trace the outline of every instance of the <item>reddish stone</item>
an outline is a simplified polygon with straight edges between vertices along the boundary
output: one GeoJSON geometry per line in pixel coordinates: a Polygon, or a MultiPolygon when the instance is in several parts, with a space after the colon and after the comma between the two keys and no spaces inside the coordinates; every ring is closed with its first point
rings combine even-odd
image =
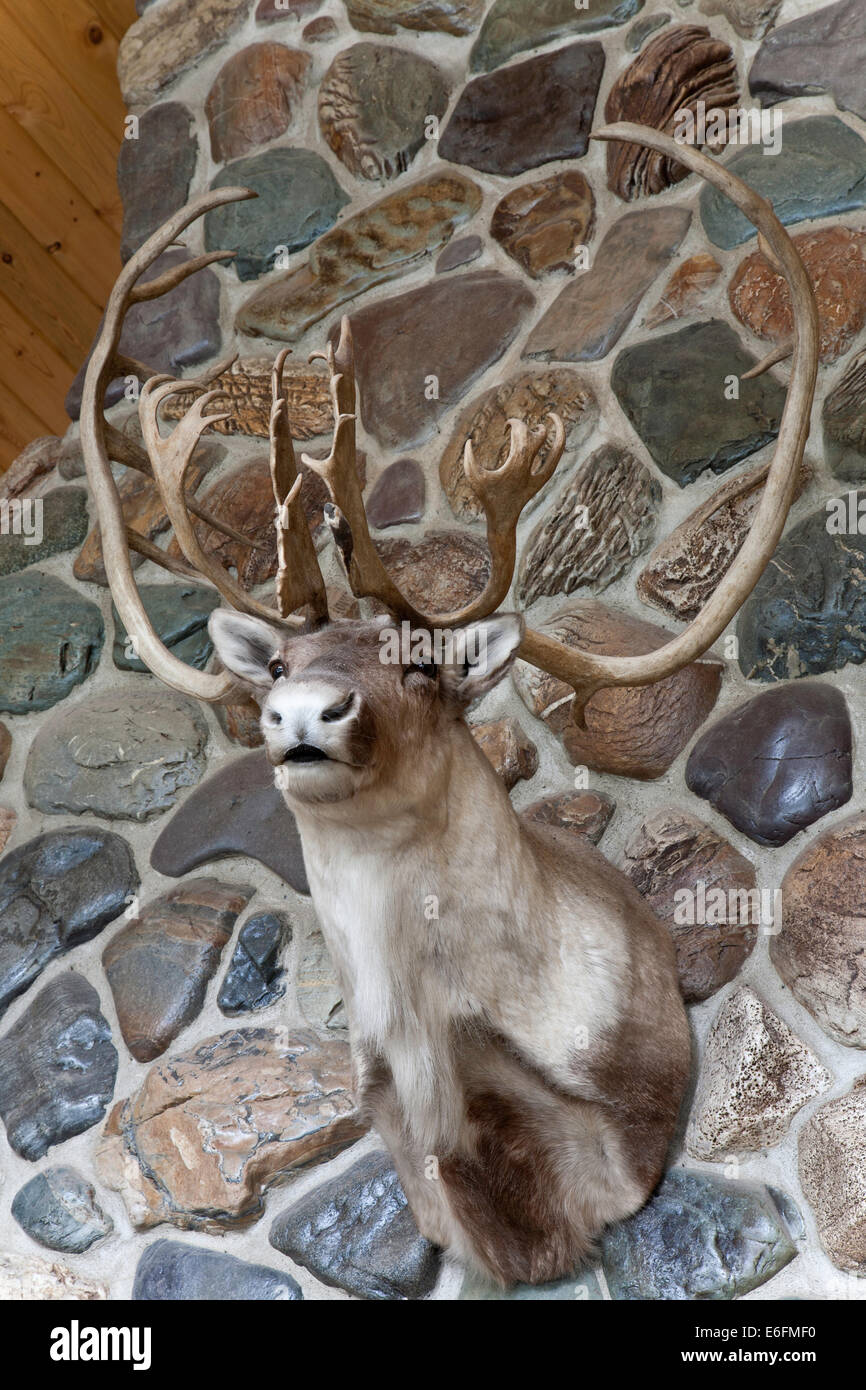
{"type": "Polygon", "coordinates": [[[721,266],[710,253],[700,253],[683,262],[670,277],[661,297],[647,315],[645,322],[646,328],[651,329],[663,323],[686,316],[701,305],[707,291],[715,282],[721,272],[721,266]]]}
{"type": "Polygon", "coordinates": [[[307,54],[278,43],[255,43],[232,55],[219,71],[206,100],[205,109],[210,131],[212,157],[218,164],[237,158],[283,134],[299,109],[311,60],[307,54]]]}
{"type": "Polygon", "coordinates": [[[538,767],[538,754],[536,746],[526,734],[518,721],[512,717],[471,725],[472,735],[497,773],[505,783],[507,790],[511,791],[518,781],[532,779],[538,767]]]}
{"type": "Polygon", "coordinates": [[[525,184],[508,192],[495,208],[491,222],[491,236],[535,279],[558,269],[574,271],[577,248],[589,242],[594,228],[595,202],[590,184],[578,170],[566,170],[536,182],[525,184]]]}

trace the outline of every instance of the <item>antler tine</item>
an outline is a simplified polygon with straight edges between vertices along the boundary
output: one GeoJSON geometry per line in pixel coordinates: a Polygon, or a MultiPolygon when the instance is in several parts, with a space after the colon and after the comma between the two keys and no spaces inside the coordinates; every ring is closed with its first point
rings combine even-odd
{"type": "Polygon", "coordinates": [[[277,355],[272,372],[272,403],[269,422],[270,452],[270,472],[276,507],[275,522],[277,542],[278,566],[275,587],[278,610],[282,618],[307,605],[312,623],[327,621],[328,613],[326,592],[309,526],[300,500],[301,476],[297,468],[282,380],[283,367],[290,350],[285,348],[277,355]]]}
{"type": "Polygon", "coordinates": [[[728,196],[756,227],[788,282],[794,311],[794,340],[792,373],[772,463],[749,533],[734,562],[702,610],[686,629],[654,652],[635,657],[601,656],[571,648],[549,636],[527,630],[518,655],[573,687],[576,693],[574,713],[581,720],[586,703],[594,692],[608,686],[637,686],[663,680],[700,656],[717,640],[754,586],[778,543],[793,498],[808,431],[818,363],[818,318],[813,288],[796,248],[768,202],[726,168],[690,145],[682,145],[660,132],[624,121],[595,131],[592,138],[641,143],[685,165],[728,196]]]}
{"type": "MultiPolygon", "coordinates": [[[[116,371],[124,314],[132,302],[138,279],[192,222],[215,208],[256,196],[250,189],[231,187],[209,190],[188,203],[153,233],[124,266],[110,295],[103,320],[86,370],[81,411],[81,441],[89,484],[96,503],[101,531],[104,558],[114,603],[144,663],[168,685],[186,694],[211,702],[231,699],[240,691],[236,679],[227,673],[216,674],[199,672],[179,659],[160,641],[146,613],[136,587],[125,522],[106,447],[103,408],[106,386],[116,371]]],[[[190,273],[201,267],[201,258],[193,258],[190,273]]],[[[266,610],[271,621],[279,621],[273,612],[266,610]]]]}

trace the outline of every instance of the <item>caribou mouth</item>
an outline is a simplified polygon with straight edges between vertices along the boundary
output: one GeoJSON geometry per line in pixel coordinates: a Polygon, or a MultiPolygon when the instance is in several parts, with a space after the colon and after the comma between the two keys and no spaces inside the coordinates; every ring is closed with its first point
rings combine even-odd
{"type": "Polygon", "coordinates": [[[329,755],[322,749],[313,745],[301,743],[286,752],[283,759],[283,763],[310,763],[325,760],[330,760],[329,755]]]}

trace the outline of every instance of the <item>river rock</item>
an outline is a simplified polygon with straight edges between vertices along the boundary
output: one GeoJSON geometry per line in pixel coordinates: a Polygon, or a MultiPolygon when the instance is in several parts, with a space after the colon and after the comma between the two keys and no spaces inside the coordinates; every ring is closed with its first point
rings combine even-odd
{"type": "Polygon", "coordinates": [[[591,187],[585,177],[577,170],[567,170],[534,182],[522,185],[506,194],[496,206],[491,221],[491,235],[528,274],[537,279],[555,270],[574,271],[576,251],[590,240],[595,222],[595,202],[591,187]]]}
{"type": "MultiPolygon", "coordinates": [[[[827,364],[846,352],[866,321],[866,232],[840,225],[798,235],[793,239],[813,286],[818,307],[820,361],[827,364]]],[[[738,319],[757,336],[776,344],[791,341],[793,336],[793,315],[789,290],[784,277],[776,273],[760,252],[754,252],[743,260],[731,280],[729,290],[731,308],[738,319]]]]}
{"type": "Polygon", "coordinates": [[[301,1301],[303,1296],[299,1285],[289,1274],[266,1266],[248,1262],[226,1253],[161,1238],[146,1248],[137,1265],[132,1294],[133,1301],[301,1301]]]}
{"type": "MultiPolygon", "coordinates": [[[[570,368],[551,368],[520,373],[491,388],[469,403],[460,413],[440,462],[439,471],[441,485],[456,516],[461,520],[474,521],[482,515],[482,508],[466,477],[463,463],[466,444],[470,443],[480,468],[495,469],[505,462],[510,447],[511,433],[507,423],[510,418],[518,418],[534,429],[545,423],[550,412],[558,414],[566,429],[566,459],[585,443],[598,421],[599,407],[591,387],[583,377],[570,368]]],[[[548,495],[555,482],[541,489],[534,500],[536,506],[548,495]]],[[[561,476],[568,464],[561,461],[554,478],[561,476]]]]}
{"type": "Polygon", "coordinates": [[[191,110],[181,102],[167,102],[152,107],[140,115],[137,136],[123,140],[117,161],[117,181],[123,204],[123,220],[121,258],[127,261],[150,235],[187,202],[198,155],[198,146],[191,110]]]}
{"type": "Polygon", "coordinates": [[[221,954],[231,936],[235,921],[255,890],[241,885],[228,885],[211,878],[189,880],[149,903],[115,935],[102,954],[102,961],[115,1003],[120,1030],[134,1059],[145,1063],[162,1054],[188,1023],[198,1016],[204,1002],[207,985],[219,966],[221,954]]]}
{"type": "Polygon", "coordinates": [[[296,996],[303,1015],[312,1025],[334,1031],[346,1029],[348,1025],[341,989],[336,970],[321,932],[315,929],[306,938],[297,972],[296,985],[296,996]]]}
{"type": "Polygon", "coordinates": [[[862,76],[866,55],[866,13],[858,0],[839,0],[781,26],[766,38],[754,58],[749,74],[750,90],[766,108],[791,97],[830,93],[839,109],[850,111],[866,120],[866,94],[863,87],[862,76]]]}
{"type": "Polygon", "coordinates": [[[440,68],[419,54],[380,44],[361,43],[339,52],[319,85],[318,104],[319,124],[324,140],[353,175],[364,180],[385,181],[404,173],[425,143],[425,126],[430,117],[442,118],[448,105],[449,86],[440,68]]]}
{"type": "Polygon", "coordinates": [[[373,303],[351,314],[362,424],[383,448],[401,449],[422,443],[438,429],[441,418],[461,401],[470,385],[502,356],[516,336],[525,317],[535,300],[520,281],[483,269],[456,277],[444,277],[395,297],[373,303]]]}
{"type": "Polygon", "coordinates": [[[798,1001],[809,1011],[829,1036],[842,1045],[866,1048],[866,918],[859,893],[861,867],[866,846],[866,815],[857,813],[812,840],[788,869],[782,887],[783,914],[781,931],[770,940],[770,953],[773,964],[798,1001]]]}
{"type": "Polygon", "coordinates": [[[251,280],[274,268],[276,260],[305,247],[330,228],[348,199],[324,159],[311,149],[278,147],[233,161],[222,168],[211,181],[210,188],[237,186],[253,189],[256,199],[226,204],[207,213],[204,219],[205,250],[235,250],[234,268],[240,281],[251,280]]]}
{"type": "Polygon", "coordinates": [[[301,21],[316,13],[321,7],[323,0],[258,0],[255,12],[256,23],[263,24],[285,21],[288,17],[301,21]]]}
{"type": "Polygon", "coordinates": [[[41,727],[31,746],[24,774],[24,788],[29,804],[45,814],[92,814],[106,818],[146,821],[173,805],[181,788],[195,784],[204,772],[208,729],[197,703],[169,690],[154,688],[98,696],[56,715],[41,727]]]}
{"type": "Polygon", "coordinates": [[[371,1300],[420,1300],[433,1290],[439,1271],[442,1253],[420,1235],[387,1152],[377,1150],[357,1160],[348,1170],[308,1193],[276,1218],[270,1230],[270,1244],[330,1286],[341,1288],[358,1297],[371,1300]]]}
{"type": "Polygon", "coordinates": [[[180,1228],[219,1233],[251,1224],[264,1213],[264,1192],[302,1167],[328,1159],[361,1136],[365,1129],[350,1095],[351,1069],[348,1043],[334,1038],[321,1039],[307,1029],[235,1028],[152,1065],[135,1095],[117,1104],[109,1115],[96,1162],[107,1185],[120,1191],[134,1227],[142,1230],[166,1221],[180,1228]]]}
{"type": "Polygon", "coordinates": [[[390,194],[346,219],[317,242],[307,261],[283,277],[261,288],[243,305],[237,317],[237,327],[248,334],[294,342],[316,323],[367,290],[410,272],[449,241],[456,229],[477,212],[482,199],[477,185],[456,172],[445,171],[427,177],[390,194]]]}
{"type": "Polygon", "coordinates": [[[711,1161],[767,1149],[783,1140],[802,1105],[828,1089],[833,1079],[815,1055],[748,986],[740,986],[724,1003],[709,1031],[686,1137],[686,1149],[695,1158],[711,1161]]]}
{"type": "Polygon", "coordinates": [[[0,578],[0,710],[15,714],[25,714],[53,707],[97,668],[104,638],[103,618],[97,606],[54,576],[31,572],[0,578]]]}
{"type": "Polygon", "coordinates": [[[518,720],[511,717],[472,725],[472,735],[497,773],[503,780],[508,791],[512,790],[519,780],[530,780],[538,768],[538,752],[536,746],[526,734],[518,720]]]}
{"type": "MultiPolygon", "coordinates": [[[[785,535],[740,612],[737,622],[740,667],[746,677],[769,682],[839,669],[849,662],[860,664],[866,659],[866,589],[863,578],[866,535],[850,531],[847,522],[848,498],[843,499],[847,520],[843,531],[828,530],[833,518],[824,507],[805,517],[785,535]]],[[[866,509],[866,492],[852,494],[866,509]]]]}
{"type": "Polygon", "coordinates": [[[866,352],[860,352],[851,360],[842,376],[825,398],[822,413],[824,451],[827,462],[836,478],[848,481],[861,481],[866,473],[866,352]]]}
{"type": "Polygon", "coordinates": [[[83,1301],[108,1300],[108,1288],[64,1266],[37,1257],[2,1251],[0,1255],[0,1302],[19,1301],[83,1301]]]}
{"type": "Polygon", "coordinates": [[[118,1060],[108,1023],[100,1011],[99,998],[94,988],[80,975],[69,970],[45,986],[0,1041],[0,1109],[11,1148],[22,1157],[33,1162],[43,1157],[50,1147],[86,1130],[102,1119],[113,1092],[118,1060]]]}
{"type": "Polygon", "coordinates": [[[38,977],[49,961],[98,935],[121,912],[140,882],[131,850],[122,838],[106,830],[71,827],[47,832],[20,845],[0,860],[0,1013],[38,977]]]}
{"type": "Polygon", "coordinates": [[[579,158],[586,153],[597,95],[604,66],[604,50],[599,42],[572,44],[471,81],[462,92],[438,144],[439,157],[489,173],[513,176],[554,160],[579,158]]]}
{"type": "Polygon", "coordinates": [[[467,605],[482,592],[489,576],[490,560],[486,546],[473,536],[462,530],[428,531],[420,540],[414,541],[404,538],[384,538],[376,542],[376,549],[394,581],[411,603],[432,615],[448,614],[467,605]]]}
{"type": "Polygon", "coordinates": [[[151,864],[159,873],[175,878],[227,855],[243,854],[264,864],[298,891],[307,894],[308,888],[300,843],[294,819],[274,785],[273,770],[262,752],[255,752],[231,759],[188,797],[157,838],[151,853],[151,864]]]}
{"type": "MultiPolygon", "coordinates": [[[[833,116],[820,115],[785,124],[782,149],[768,158],[759,144],[739,148],[725,165],[771,203],[778,218],[785,226],[810,218],[823,218],[854,210],[866,205],[866,143],[856,131],[833,116]]],[[[700,195],[700,208],[704,229],[711,242],[724,249],[732,249],[756,234],[752,223],[719,191],[707,184],[700,195]]]]}
{"type": "Polygon", "coordinates": [[[671,15],[665,11],[660,13],[645,15],[635,21],[628,30],[625,41],[626,48],[631,52],[638,52],[644,43],[651,35],[671,21],[671,15]]]}
{"type": "Polygon", "coordinates": [[[626,22],[643,6],[643,0],[587,0],[578,8],[572,0],[496,0],[485,19],[470,55],[471,71],[485,71],[498,66],[519,53],[548,43],[556,39],[591,33],[626,22]]]}
{"type": "Polygon", "coordinates": [[[281,43],[259,42],[232,54],[220,69],[208,94],[204,108],[209,127],[212,159],[218,163],[239,158],[258,146],[266,144],[285,132],[300,110],[311,60],[307,54],[281,43]]]}
{"type": "Polygon", "coordinates": [[[590,361],[602,359],[616,343],[629,324],[644,294],[685,237],[692,215],[683,208],[663,208],[625,214],[606,233],[593,258],[591,267],[568,283],[536,325],[526,343],[522,356],[569,361],[590,361]]]}
{"type": "Polygon", "coordinates": [[[615,802],[604,793],[583,791],[574,793],[568,792],[540,799],[524,809],[521,814],[526,821],[585,836],[592,844],[597,845],[604,833],[615,809],[615,802]]]}
{"type": "Polygon", "coordinates": [[[707,253],[699,253],[681,264],[669,279],[660,299],[649,312],[644,322],[647,328],[651,329],[671,320],[687,316],[701,306],[705,293],[715,282],[721,272],[721,267],[714,257],[707,253]]]}
{"type": "MultiPolygon", "coordinates": [[[[598,771],[645,779],[657,778],[667,769],[709,713],[717,699],[722,673],[721,663],[712,657],[705,657],[664,680],[647,686],[605,689],[592,696],[585,708],[585,728],[578,728],[571,715],[570,689],[565,683],[519,661],[514,670],[513,680],[527,708],[560,737],[571,762],[598,771]]],[[[592,599],[568,605],[539,625],[539,631],[571,645],[601,654],[629,656],[645,654],[670,640],[671,634],[665,629],[618,612],[592,599]]]]}
{"type": "MultiPolygon", "coordinates": [[[[188,583],[141,585],[139,591],[143,606],[158,637],[178,658],[199,670],[205,670],[213,650],[207,629],[208,616],[222,601],[215,590],[188,583]]],[[[119,669],[146,672],[150,670],[137,655],[116,608],[112,604],[112,613],[115,634],[112,652],[114,663],[119,669]]]]}
{"type": "MultiPolygon", "coordinates": [[[[751,954],[761,926],[761,905],[755,894],[756,877],[754,865],[705,823],[675,807],[666,807],[653,812],[626,841],[620,867],[670,931],[674,943],[679,981],[684,999],[689,1004],[704,1001],[734,977],[751,954]]],[[[774,916],[769,912],[764,927],[770,929],[774,916]]]]}
{"type": "Polygon", "coordinates": [[[255,915],[247,920],[241,930],[227,970],[220,987],[217,1002],[221,1012],[231,1017],[262,1009],[282,998],[286,991],[285,972],[281,964],[282,953],[292,938],[291,924],[283,914],[268,912],[255,915]]]}
{"type": "Polygon", "coordinates": [[[738,706],[712,726],[694,745],[685,770],[688,788],[709,801],[719,813],[756,843],[777,847],[831,811],[845,804],[852,797],[851,724],[844,696],[835,688],[815,682],[802,682],[775,687],[738,706]]]}
{"type": "Polygon", "coordinates": [[[12,1201],[11,1214],[26,1233],[42,1246],[66,1253],[81,1254],[113,1230],[113,1223],[98,1204],[93,1186],[72,1167],[59,1166],[45,1169],[19,1189],[12,1201]]]}
{"type": "Polygon", "coordinates": [[[359,30],[394,35],[399,27],[414,31],[439,31],[456,35],[466,35],[475,28],[483,12],[484,0],[345,0],[350,22],[359,30]]]}
{"type": "Polygon", "coordinates": [[[785,401],[785,389],[768,375],[743,381],[742,374],[756,364],[756,359],[744,349],[733,330],[721,320],[709,320],[634,345],[619,352],[611,374],[611,386],[628,419],[660,469],[682,487],[695,480],[706,469],[723,472],[776,437],[785,401]],[[730,398],[728,378],[738,377],[738,397],[730,398]]]}
{"type": "Polygon", "coordinates": [[[802,1189],[815,1217],[820,1241],[828,1256],[838,1268],[862,1275],[866,1266],[866,1128],[866,1077],[859,1077],[847,1094],[825,1102],[802,1128],[799,1139],[799,1173],[802,1189]]]}
{"type": "Polygon", "coordinates": [[[627,1221],[606,1229],[602,1238],[603,1270],[613,1300],[721,1300],[737,1298],[767,1282],[798,1254],[797,1241],[805,1234],[799,1214],[788,1196],[771,1187],[723,1180],[700,1173],[676,1169],[669,1171],[649,1203],[627,1221]]]}
{"type": "Polygon", "coordinates": [[[328,42],[339,34],[339,28],[335,20],[331,16],[325,15],[313,19],[305,27],[302,32],[302,37],[305,42],[310,43],[328,42]]]}
{"type": "Polygon", "coordinates": [[[475,234],[459,238],[446,247],[437,257],[435,270],[437,274],[446,273],[478,259],[482,255],[484,248],[484,243],[481,237],[475,234]]]}
{"type": "Polygon", "coordinates": [[[423,515],[426,491],[425,475],[420,465],[413,459],[400,459],[389,465],[379,477],[368,498],[365,509],[369,524],[376,529],[386,529],[393,526],[419,521],[423,515]]]}
{"type": "Polygon", "coordinates": [[[607,443],[593,453],[551,500],[543,517],[524,546],[518,573],[517,594],[522,605],[528,606],[544,595],[570,594],[584,585],[599,593],[626,571],[634,557],[646,549],[654,536],[662,490],[655,476],[627,450],[607,443]]]}
{"type": "Polygon", "coordinates": [[[21,521],[29,533],[12,531],[0,535],[0,576],[14,573],[75,547],[84,540],[88,529],[87,494],[84,489],[76,487],[57,487],[43,497],[23,500],[21,521]]]}
{"type": "Polygon", "coordinates": [[[604,1297],[596,1275],[591,1269],[585,1267],[577,1275],[539,1285],[517,1284],[506,1289],[489,1281],[474,1270],[466,1270],[459,1295],[459,1301],[570,1301],[603,1301],[604,1297]]]}
{"type": "Polygon", "coordinates": [[[723,15],[739,35],[748,39],[762,38],[772,26],[781,6],[782,0],[700,0],[699,8],[704,15],[723,15]]]}
{"type": "Polygon", "coordinates": [[[205,57],[243,25],[248,13],[248,0],[164,0],[148,10],[125,33],[119,45],[117,67],[122,95],[128,108],[143,105],[153,100],[163,88],[205,57]]]}

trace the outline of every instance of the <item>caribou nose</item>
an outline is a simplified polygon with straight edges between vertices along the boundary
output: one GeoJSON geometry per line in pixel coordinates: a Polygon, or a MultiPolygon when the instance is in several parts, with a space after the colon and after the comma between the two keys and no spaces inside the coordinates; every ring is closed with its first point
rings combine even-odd
{"type": "Polygon", "coordinates": [[[320,717],[322,721],[327,723],[339,721],[349,714],[354,704],[354,695],[350,692],[344,698],[333,703],[321,713],[320,717]]]}

